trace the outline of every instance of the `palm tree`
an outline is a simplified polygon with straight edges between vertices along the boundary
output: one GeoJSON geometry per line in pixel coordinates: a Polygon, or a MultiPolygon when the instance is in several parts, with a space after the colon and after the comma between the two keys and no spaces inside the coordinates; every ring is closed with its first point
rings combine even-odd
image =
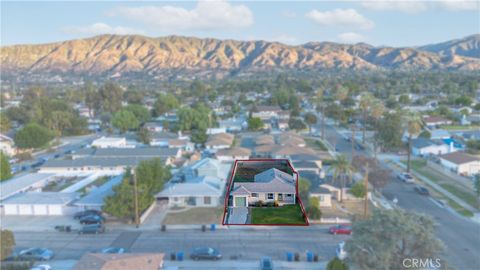
{"type": "Polygon", "coordinates": [[[422,128],[423,123],[421,118],[418,113],[414,112],[407,112],[404,117],[404,124],[406,129],[408,133],[408,141],[407,170],[408,174],[410,172],[411,164],[411,150],[412,146],[411,145],[413,136],[417,136],[420,132],[422,128]]]}
{"type": "Polygon", "coordinates": [[[375,99],[374,100],[371,105],[371,113],[370,111],[371,116],[375,119],[375,127],[374,146],[374,157],[376,161],[377,159],[377,147],[378,143],[377,140],[378,126],[378,122],[380,118],[381,118],[385,111],[385,107],[381,100],[375,99]]]}
{"type": "Polygon", "coordinates": [[[359,105],[362,111],[363,124],[362,137],[362,144],[365,144],[365,140],[366,126],[367,113],[372,103],[374,98],[372,94],[369,92],[365,92],[361,94],[359,105]]]}
{"type": "Polygon", "coordinates": [[[352,175],[354,169],[353,167],[345,155],[340,154],[335,157],[335,159],[329,169],[329,170],[333,172],[333,180],[336,181],[340,181],[341,188],[340,197],[340,202],[344,201],[343,200],[343,191],[345,187],[345,182],[348,175],[352,175]]]}

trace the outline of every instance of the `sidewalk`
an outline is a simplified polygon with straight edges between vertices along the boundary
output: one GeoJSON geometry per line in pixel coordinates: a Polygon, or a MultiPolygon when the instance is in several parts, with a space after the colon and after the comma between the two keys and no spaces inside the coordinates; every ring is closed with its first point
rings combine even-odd
{"type": "MultiPolygon", "coordinates": [[[[209,261],[193,261],[189,260],[183,261],[175,261],[165,260],[164,263],[164,269],[183,269],[187,270],[192,269],[206,269],[204,270],[217,269],[239,270],[248,269],[260,269],[260,260],[256,261],[231,260],[209,261]]],[[[325,269],[327,262],[307,262],[303,261],[299,262],[273,261],[274,269],[325,269]]]]}

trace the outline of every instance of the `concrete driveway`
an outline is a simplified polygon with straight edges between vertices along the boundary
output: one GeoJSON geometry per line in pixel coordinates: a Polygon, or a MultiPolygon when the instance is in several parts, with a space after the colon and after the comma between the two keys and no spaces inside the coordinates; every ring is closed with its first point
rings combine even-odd
{"type": "Polygon", "coordinates": [[[232,207],[228,210],[230,211],[228,222],[228,224],[245,224],[247,223],[248,213],[248,208],[246,207],[232,207]]]}

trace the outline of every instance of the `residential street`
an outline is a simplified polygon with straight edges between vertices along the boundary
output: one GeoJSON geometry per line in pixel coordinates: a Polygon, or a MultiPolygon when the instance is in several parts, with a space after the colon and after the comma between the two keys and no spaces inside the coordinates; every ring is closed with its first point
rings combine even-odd
{"type": "Polygon", "coordinates": [[[327,231],[328,226],[311,226],[309,227],[274,227],[270,228],[264,227],[258,229],[252,228],[244,228],[218,229],[214,231],[201,232],[201,230],[187,229],[183,230],[177,229],[164,232],[156,231],[110,231],[104,234],[96,235],[79,235],[75,233],[41,232],[15,232],[17,249],[36,246],[52,249],[55,253],[55,260],[64,260],[79,259],[85,252],[97,250],[104,247],[117,246],[129,248],[132,253],[142,252],[164,252],[168,257],[171,252],[183,251],[188,256],[190,250],[196,247],[209,246],[219,249],[225,259],[229,259],[234,255],[240,260],[258,260],[263,256],[269,256],[276,260],[286,260],[286,252],[300,252],[301,260],[305,262],[305,251],[311,251],[319,255],[319,261],[328,260],[335,256],[335,248],[338,243],[348,238],[348,236],[336,235],[330,235],[327,231]]]}
{"type": "MultiPolygon", "coordinates": [[[[413,189],[413,185],[404,184],[395,179],[395,172],[392,178],[382,192],[387,199],[392,200],[396,197],[398,200],[398,206],[402,208],[430,215],[438,222],[437,233],[438,237],[444,242],[446,248],[444,252],[449,264],[458,269],[480,269],[480,257],[478,249],[480,246],[480,224],[461,216],[449,208],[444,208],[429,197],[423,196],[416,193],[413,189]]],[[[342,138],[332,126],[326,125],[327,140],[333,145],[337,136],[336,146],[338,151],[348,156],[351,156],[351,144],[342,138]]],[[[363,151],[355,150],[357,154],[366,154],[363,151]]]]}

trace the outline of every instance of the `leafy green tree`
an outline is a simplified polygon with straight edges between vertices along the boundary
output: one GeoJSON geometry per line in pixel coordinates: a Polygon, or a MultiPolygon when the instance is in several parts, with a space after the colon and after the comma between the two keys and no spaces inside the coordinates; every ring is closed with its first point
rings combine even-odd
{"type": "Polygon", "coordinates": [[[129,130],[138,128],[139,124],[139,122],[133,113],[127,110],[122,110],[118,112],[117,112],[112,119],[112,125],[116,128],[117,128],[123,133],[129,130]]]}
{"type": "Polygon", "coordinates": [[[413,136],[417,136],[420,132],[422,128],[422,121],[418,113],[411,112],[407,112],[404,117],[404,125],[406,128],[408,132],[407,163],[407,172],[410,172],[411,164],[412,139],[413,136]]]}
{"type": "Polygon", "coordinates": [[[308,126],[309,128],[310,133],[311,131],[311,126],[317,123],[317,116],[315,114],[308,112],[310,113],[306,113],[304,117],[305,122],[308,126]]]}
{"type": "Polygon", "coordinates": [[[124,94],[124,100],[129,104],[136,104],[141,105],[143,102],[144,96],[142,92],[141,92],[137,89],[133,87],[129,87],[129,88],[124,94]]]}
{"type": "Polygon", "coordinates": [[[11,124],[9,119],[5,113],[0,113],[0,132],[4,133],[9,131],[11,127],[11,124]]]}
{"type": "Polygon", "coordinates": [[[7,155],[4,154],[3,151],[0,151],[0,181],[6,180],[10,178],[12,176],[11,171],[11,169],[7,155]]]}
{"type": "Polygon", "coordinates": [[[118,84],[111,82],[107,82],[98,90],[98,97],[101,105],[101,109],[105,112],[108,112],[113,114],[119,111],[122,108],[123,91],[118,84]]]}
{"type": "MultiPolygon", "coordinates": [[[[140,214],[152,204],[155,200],[154,195],[158,193],[162,189],[164,184],[171,176],[169,169],[163,165],[162,161],[158,158],[149,160],[141,161],[136,168],[135,171],[137,183],[137,188],[139,212],[140,214]]],[[[118,218],[126,220],[134,220],[135,216],[134,183],[130,170],[128,170],[122,182],[113,188],[114,194],[106,198],[103,208],[104,211],[118,218]]]]}
{"type": "Polygon", "coordinates": [[[470,140],[466,142],[467,151],[472,154],[476,154],[480,153],[480,140],[470,140]]]}
{"type": "Polygon", "coordinates": [[[350,191],[355,197],[360,198],[364,198],[366,194],[365,184],[359,181],[360,182],[356,182],[351,188],[350,191]]]}
{"type": "Polygon", "coordinates": [[[290,118],[289,123],[289,128],[298,131],[305,129],[306,127],[305,123],[301,120],[303,119],[295,118],[290,118]]]}
{"type": "Polygon", "coordinates": [[[203,144],[207,141],[208,137],[207,133],[206,135],[206,130],[202,129],[196,129],[192,131],[192,133],[191,138],[192,142],[199,144],[203,144]]]}
{"type": "Polygon", "coordinates": [[[354,222],[352,237],[346,243],[345,247],[348,254],[347,261],[359,269],[403,269],[402,261],[407,258],[439,258],[440,253],[443,249],[443,245],[434,234],[434,222],[432,218],[426,215],[413,212],[409,212],[399,209],[392,210],[375,210],[370,219],[358,221],[354,222]]]}
{"type": "Polygon", "coordinates": [[[72,115],[68,112],[64,111],[55,111],[51,113],[50,118],[46,120],[47,122],[47,126],[54,131],[55,136],[59,139],[63,132],[63,131],[72,126],[72,124],[70,120],[72,115]]]}
{"type": "Polygon", "coordinates": [[[410,103],[410,99],[408,95],[401,95],[398,100],[399,103],[404,105],[408,105],[410,103]]]}
{"type": "Polygon", "coordinates": [[[310,197],[309,201],[309,205],[306,208],[306,212],[309,219],[318,220],[321,218],[321,211],[319,208],[319,199],[316,197],[310,197]]]}
{"type": "MultiPolygon", "coordinates": [[[[340,154],[335,157],[335,158],[329,168],[329,170],[333,172],[333,177],[334,181],[339,181],[343,191],[344,187],[345,188],[347,177],[352,175],[354,169],[345,155],[340,154]]],[[[340,202],[344,201],[343,200],[343,192],[340,192],[340,202]]]]}
{"type": "Polygon", "coordinates": [[[336,257],[329,261],[326,268],[328,270],[347,270],[349,269],[346,263],[339,259],[339,258],[336,257]]]}
{"type": "Polygon", "coordinates": [[[0,260],[2,260],[2,261],[11,255],[13,251],[16,244],[14,235],[12,231],[8,230],[1,230],[0,235],[0,260]]]}
{"type": "Polygon", "coordinates": [[[101,103],[101,99],[100,94],[97,88],[95,88],[91,82],[87,82],[83,88],[84,96],[84,102],[87,107],[89,111],[89,116],[93,118],[94,112],[97,113],[100,111],[102,105],[101,103]]]}
{"type": "Polygon", "coordinates": [[[17,147],[24,149],[37,148],[44,146],[51,141],[53,137],[52,133],[46,128],[36,123],[31,123],[26,125],[17,132],[14,137],[14,141],[17,147]]]}
{"type": "Polygon", "coordinates": [[[395,150],[402,146],[402,141],[401,141],[403,133],[401,113],[395,112],[393,113],[386,113],[383,118],[379,121],[377,131],[375,135],[380,144],[385,148],[395,150]]]}
{"type": "Polygon", "coordinates": [[[151,132],[146,128],[142,127],[137,131],[137,135],[139,140],[140,141],[145,144],[150,144],[151,140],[151,132]]]}
{"type": "Polygon", "coordinates": [[[298,186],[298,190],[300,198],[304,203],[309,203],[309,198],[311,182],[308,180],[304,178],[299,178],[298,186]]]}
{"type": "Polygon", "coordinates": [[[136,118],[139,123],[144,123],[150,120],[151,118],[150,112],[149,112],[147,108],[142,105],[136,104],[131,104],[124,107],[123,110],[126,110],[132,112],[135,116],[136,118]]]}
{"type": "Polygon", "coordinates": [[[248,129],[252,131],[257,131],[263,129],[264,125],[263,121],[260,118],[256,117],[250,117],[248,120],[248,129]]]}
{"type": "Polygon", "coordinates": [[[31,117],[28,111],[26,106],[20,105],[22,106],[14,107],[10,107],[6,110],[5,114],[6,114],[10,121],[15,121],[19,123],[20,124],[25,124],[31,121],[31,117]]]}
{"type": "Polygon", "coordinates": [[[156,101],[154,105],[154,112],[156,116],[159,116],[163,114],[179,107],[179,102],[175,96],[169,93],[167,94],[161,94],[158,96],[156,101]]]}
{"type": "Polygon", "coordinates": [[[424,138],[430,139],[431,138],[431,134],[428,130],[424,130],[417,136],[424,138]]]}
{"type": "Polygon", "coordinates": [[[470,106],[472,103],[473,102],[471,98],[467,96],[463,95],[464,96],[461,96],[455,99],[454,103],[457,105],[466,106],[470,106]]]}
{"type": "Polygon", "coordinates": [[[177,114],[179,119],[178,128],[183,131],[189,131],[199,129],[206,130],[214,124],[214,120],[213,119],[211,110],[207,107],[204,104],[200,103],[191,108],[185,107],[178,110],[177,114]]]}

